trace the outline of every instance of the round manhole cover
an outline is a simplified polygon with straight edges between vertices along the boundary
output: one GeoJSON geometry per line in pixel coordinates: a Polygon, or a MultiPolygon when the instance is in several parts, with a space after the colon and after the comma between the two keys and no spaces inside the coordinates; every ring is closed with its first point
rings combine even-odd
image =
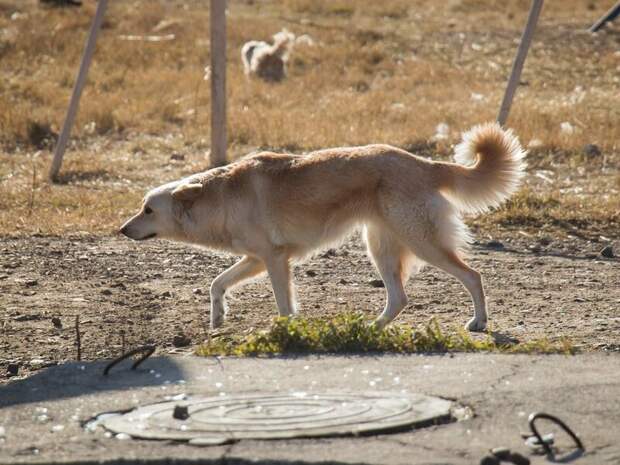
{"type": "Polygon", "coordinates": [[[105,416],[98,423],[114,433],[125,433],[135,438],[184,440],[199,444],[216,444],[238,439],[276,439],[300,437],[333,436],[368,433],[422,425],[449,417],[452,402],[439,398],[417,394],[370,393],[364,394],[321,394],[293,393],[268,395],[259,394],[213,397],[191,397],[181,401],[172,401],[142,406],[124,414],[105,416]]]}

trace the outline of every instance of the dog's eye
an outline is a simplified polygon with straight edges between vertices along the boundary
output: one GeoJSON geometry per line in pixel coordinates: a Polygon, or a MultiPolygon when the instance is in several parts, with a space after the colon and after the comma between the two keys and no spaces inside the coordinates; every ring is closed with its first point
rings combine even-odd
{"type": "Polygon", "coordinates": [[[144,211],[146,215],[147,214],[148,215],[153,213],[153,211],[150,207],[146,207],[144,211]]]}

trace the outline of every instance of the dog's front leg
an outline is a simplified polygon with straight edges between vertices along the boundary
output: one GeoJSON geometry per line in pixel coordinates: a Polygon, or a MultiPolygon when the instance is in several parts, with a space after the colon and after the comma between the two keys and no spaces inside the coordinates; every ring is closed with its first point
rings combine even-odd
{"type": "Polygon", "coordinates": [[[210,288],[211,306],[210,324],[212,329],[215,329],[223,323],[226,311],[225,298],[225,294],[228,289],[263,272],[265,268],[264,264],[257,258],[246,256],[234,265],[216,277],[210,288]]]}
{"type": "Polygon", "coordinates": [[[288,255],[281,252],[273,255],[265,260],[267,271],[271,281],[280,316],[290,316],[296,312],[295,304],[294,293],[288,255]]]}

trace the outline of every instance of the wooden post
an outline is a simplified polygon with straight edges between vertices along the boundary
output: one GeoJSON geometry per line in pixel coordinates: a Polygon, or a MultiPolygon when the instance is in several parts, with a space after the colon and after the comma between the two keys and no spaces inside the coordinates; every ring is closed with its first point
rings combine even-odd
{"type": "Polygon", "coordinates": [[[56,181],[62,164],[63,158],[70,133],[77,111],[82,91],[86,81],[88,71],[95,48],[97,36],[102,23],[107,6],[108,0],[98,0],[96,12],[90,30],[85,49],[82,58],[77,78],[74,87],[62,130],[56,145],[54,156],[50,170],[49,177],[52,182],[56,181]]]}
{"type": "Polygon", "coordinates": [[[620,1],[619,1],[609,10],[598,20],[589,28],[589,32],[596,32],[606,23],[613,20],[620,15],[620,1]]]}
{"type": "Polygon", "coordinates": [[[512,68],[510,76],[497,119],[498,123],[503,126],[506,122],[512,103],[516,89],[519,83],[523,65],[527,55],[535,29],[538,18],[543,5],[543,0],[533,0],[525,28],[523,32],[514,62],[512,68]]]}
{"type": "Polygon", "coordinates": [[[227,161],[226,155],[227,149],[226,120],[226,19],[225,15],[226,7],[226,0],[210,0],[210,37],[211,59],[211,146],[210,161],[212,167],[225,165],[227,161]]]}

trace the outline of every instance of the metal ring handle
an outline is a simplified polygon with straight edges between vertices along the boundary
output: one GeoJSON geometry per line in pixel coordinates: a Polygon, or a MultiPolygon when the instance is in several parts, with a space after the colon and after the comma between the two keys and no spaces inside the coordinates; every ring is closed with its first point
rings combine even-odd
{"type": "Polygon", "coordinates": [[[572,438],[577,448],[583,451],[585,451],[583,444],[579,437],[560,419],[552,415],[541,412],[536,413],[532,413],[529,417],[528,421],[530,429],[548,455],[553,456],[554,454],[549,444],[545,442],[535,426],[535,421],[540,418],[546,419],[558,425],[572,438]]]}
{"type": "Polygon", "coordinates": [[[149,357],[155,352],[157,346],[150,345],[146,345],[131,350],[123,354],[117,358],[111,361],[105,368],[102,375],[108,375],[109,372],[114,366],[132,356],[139,353],[145,353],[141,357],[136,360],[131,367],[131,370],[134,370],[149,357]]]}

